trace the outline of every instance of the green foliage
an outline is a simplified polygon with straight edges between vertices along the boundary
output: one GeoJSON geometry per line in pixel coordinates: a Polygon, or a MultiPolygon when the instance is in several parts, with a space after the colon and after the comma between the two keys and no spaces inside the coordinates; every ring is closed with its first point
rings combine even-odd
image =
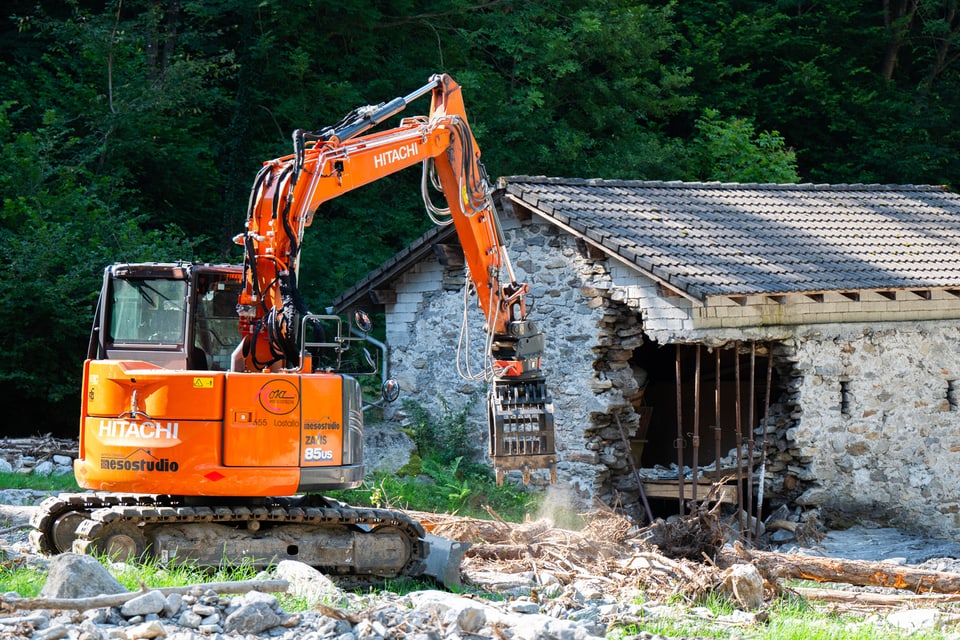
{"type": "Polygon", "coordinates": [[[422,459],[434,459],[440,465],[459,464],[459,460],[465,457],[470,461],[479,454],[474,432],[469,422],[470,413],[479,396],[474,396],[458,410],[451,407],[447,400],[442,397],[438,398],[441,410],[440,416],[435,416],[425,407],[411,400],[403,400],[403,407],[409,418],[409,425],[405,431],[412,439],[422,459]]]}
{"type": "Polygon", "coordinates": [[[479,465],[463,464],[458,461],[453,466],[443,465],[429,459],[424,462],[422,472],[416,475],[377,473],[365,480],[363,490],[349,495],[336,494],[343,501],[382,507],[441,513],[455,513],[461,516],[490,519],[487,507],[505,520],[519,522],[537,508],[538,497],[510,485],[497,486],[491,471],[479,465]]]}
{"type": "MultiPolygon", "coordinates": [[[[105,265],[121,259],[170,259],[175,255],[191,257],[196,241],[186,239],[176,227],[147,231],[141,228],[142,219],[118,208],[117,199],[127,192],[110,177],[96,175],[83,166],[65,164],[79,143],[66,123],[55,117],[33,132],[14,132],[10,121],[16,105],[8,101],[0,111],[0,132],[8,132],[0,141],[0,162],[7,168],[0,182],[0,283],[0,338],[8,347],[0,369],[0,386],[8,397],[19,397],[12,418],[35,403],[46,411],[66,401],[75,402],[92,313],[105,265]]],[[[33,420],[44,417],[35,413],[33,420]]]]}
{"type": "Polygon", "coordinates": [[[957,40],[960,22],[945,23],[951,4],[934,1],[884,3],[884,8],[833,0],[788,8],[783,4],[754,0],[736,3],[693,0],[675,5],[683,36],[682,57],[690,65],[701,104],[751,120],[761,130],[780,131],[789,145],[796,148],[800,173],[806,180],[830,182],[957,183],[960,161],[951,150],[957,148],[958,132],[950,120],[956,117],[958,81],[957,40]],[[953,58],[939,57],[951,51],[953,58]]]}
{"type": "Polygon", "coordinates": [[[16,592],[22,597],[34,597],[38,595],[46,580],[46,573],[37,569],[15,564],[8,564],[4,561],[0,566],[0,589],[3,593],[16,592]]]}
{"type": "MultiPolygon", "coordinates": [[[[238,260],[239,252],[226,240],[242,229],[251,182],[262,161],[290,154],[293,129],[320,130],[357,106],[389,100],[421,86],[435,72],[448,72],[462,84],[468,113],[490,176],[517,174],[636,179],[926,183],[960,184],[960,56],[960,27],[953,4],[935,0],[875,4],[825,0],[816,3],[610,0],[469,3],[462,0],[346,2],[216,0],[210,2],[9,0],[0,27],[0,162],[0,248],[4,343],[10,351],[0,367],[0,394],[19,399],[7,422],[25,429],[73,429],[86,329],[103,266],[114,261],[164,259],[238,260]]],[[[305,240],[300,282],[311,308],[318,309],[429,228],[419,200],[419,172],[410,170],[323,206],[305,240]]],[[[425,98],[409,106],[402,117],[427,113],[425,98]]]]}
{"type": "Polygon", "coordinates": [[[477,448],[467,420],[473,401],[455,411],[441,398],[441,416],[434,416],[424,407],[411,401],[405,402],[404,407],[410,419],[409,434],[418,447],[407,464],[396,473],[377,472],[366,478],[360,490],[332,493],[336,498],[348,503],[433,512],[452,513],[472,517],[489,518],[488,507],[505,520],[522,521],[526,515],[536,510],[540,497],[510,485],[497,486],[492,470],[484,464],[472,461],[477,448]]]}
{"type": "Polygon", "coordinates": [[[794,183],[799,181],[796,168],[796,157],[794,151],[786,148],[784,138],[777,131],[756,133],[752,124],[744,119],[734,119],[722,120],[719,112],[708,108],[696,123],[697,134],[695,138],[696,153],[700,160],[700,176],[703,180],[727,182],[753,182],[794,183]]]}
{"type": "Polygon", "coordinates": [[[689,108],[693,101],[688,71],[673,55],[679,39],[673,17],[674,5],[658,6],[652,3],[593,0],[586,2],[557,2],[496,5],[470,16],[470,22],[456,25],[466,44],[450,72],[462,82],[473,125],[496,173],[603,176],[609,178],[648,178],[679,177],[681,159],[673,156],[678,148],[664,130],[671,118],[689,108]]]}

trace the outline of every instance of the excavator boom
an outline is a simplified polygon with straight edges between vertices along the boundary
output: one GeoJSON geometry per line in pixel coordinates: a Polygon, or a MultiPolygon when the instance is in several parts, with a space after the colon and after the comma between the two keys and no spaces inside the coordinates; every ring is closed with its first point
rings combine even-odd
{"type": "Polygon", "coordinates": [[[265,163],[256,181],[244,233],[234,239],[245,248],[245,287],[240,297],[241,321],[249,343],[247,369],[256,369],[281,361],[283,367],[299,366],[295,354],[296,281],[302,237],[321,204],[383,177],[419,164],[423,165],[423,197],[428,211],[443,223],[455,225],[479,305],[486,320],[490,349],[488,409],[491,458],[500,481],[505,471],[520,470],[527,482],[532,470],[548,468],[555,481],[553,405],[540,369],[545,336],[527,316],[528,284],[517,282],[506,250],[486,171],[467,119],[460,86],[447,75],[435,75],[428,84],[407,96],[355,110],[337,125],[317,132],[294,132],[294,154],[265,163]],[[405,119],[397,126],[374,134],[367,131],[404,110],[409,103],[427,94],[431,95],[430,115],[405,119]],[[444,194],[447,207],[441,208],[431,203],[427,187],[432,184],[444,194]]]}

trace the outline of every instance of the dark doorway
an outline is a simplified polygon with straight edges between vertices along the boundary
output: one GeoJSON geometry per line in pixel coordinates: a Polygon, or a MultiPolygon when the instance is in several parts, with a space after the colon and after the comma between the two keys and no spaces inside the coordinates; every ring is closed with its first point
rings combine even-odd
{"type": "Polygon", "coordinates": [[[630,363],[639,376],[647,376],[642,399],[641,415],[648,413],[647,433],[638,433],[637,440],[647,440],[641,447],[633,446],[641,467],[668,466],[678,463],[681,453],[684,466],[702,468],[716,463],[719,452],[721,472],[731,463],[729,454],[741,441],[746,448],[754,430],[763,420],[767,402],[778,395],[779,381],[775,368],[771,368],[770,389],[767,383],[771,344],[764,342],[738,342],[710,348],[697,344],[659,345],[650,340],[634,351],[630,363]],[[682,421],[678,427],[678,404],[682,409],[682,421]],[[680,382],[678,403],[678,368],[680,382]]]}

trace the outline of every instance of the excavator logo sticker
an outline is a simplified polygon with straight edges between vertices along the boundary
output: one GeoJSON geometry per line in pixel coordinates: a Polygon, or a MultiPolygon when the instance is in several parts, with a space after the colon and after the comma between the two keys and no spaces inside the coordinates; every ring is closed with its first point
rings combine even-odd
{"type": "Polygon", "coordinates": [[[179,469],[179,463],[166,458],[157,458],[147,449],[140,448],[125,456],[101,456],[100,465],[101,469],[109,470],[143,472],[169,472],[176,473],[179,469]]]}
{"type": "Polygon", "coordinates": [[[114,419],[100,419],[98,436],[102,438],[135,439],[152,439],[177,440],[179,436],[179,422],[165,422],[145,421],[141,423],[126,420],[114,419]]]}
{"type": "Polygon", "coordinates": [[[267,383],[261,388],[258,394],[260,405],[268,412],[275,415],[285,415],[294,411],[299,406],[299,391],[294,384],[286,380],[275,380],[267,383]]]}
{"type": "Polygon", "coordinates": [[[374,168],[378,168],[417,156],[419,149],[417,142],[412,142],[408,144],[394,149],[388,150],[373,156],[374,164],[374,168]]]}

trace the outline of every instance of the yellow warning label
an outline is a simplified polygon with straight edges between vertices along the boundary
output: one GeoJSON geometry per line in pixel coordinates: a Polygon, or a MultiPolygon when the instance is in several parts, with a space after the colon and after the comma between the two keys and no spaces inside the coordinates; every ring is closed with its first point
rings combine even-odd
{"type": "Polygon", "coordinates": [[[194,377],[193,382],[193,387],[198,389],[203,388],[214,388],[214,378],[210,377],[194,377]]]}

